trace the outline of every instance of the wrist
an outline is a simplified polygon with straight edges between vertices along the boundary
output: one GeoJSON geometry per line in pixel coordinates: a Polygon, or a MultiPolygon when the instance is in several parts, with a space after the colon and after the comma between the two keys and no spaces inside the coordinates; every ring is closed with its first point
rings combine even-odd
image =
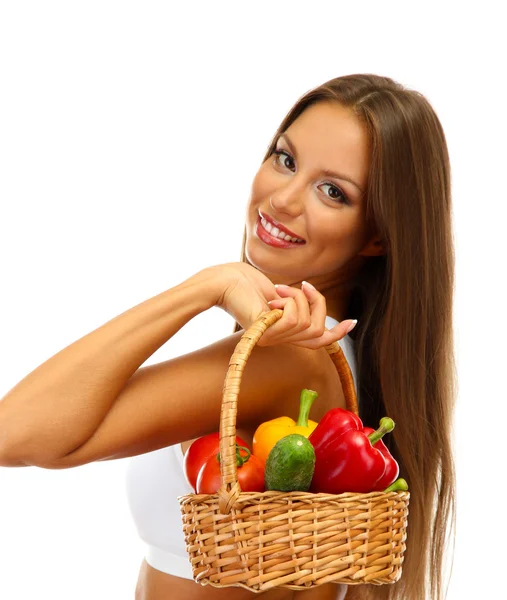
{"type": "Polygon", "coordinates": [[[188,281],[198,286],[202,302],[203,311],[213,307],[219,305],[226,289],[227,289],[227,285],[224,279],[224,275],[222,271],[214,267],[207,267],[192,276],[188,281]]]}

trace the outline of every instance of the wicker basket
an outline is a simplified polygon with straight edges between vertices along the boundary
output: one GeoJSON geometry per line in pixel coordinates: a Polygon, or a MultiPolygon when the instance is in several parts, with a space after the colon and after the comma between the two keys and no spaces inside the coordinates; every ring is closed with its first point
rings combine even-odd
{"type": "MultiPolygon", "coordinates": [[[[279,308],[263,314],[242,336],[230,360],[224,385],[220,424],[221,488],[216,495],[191,494],[179,497],[185,538],[195,582],[221,587],[239,586],[258,593],[279,586],[300,591],[331,582],[347,584],[388,584],[400,579],[405,548],[409,492],[344,493],[337,495],[296,492],[242,492],[237,481],[235,447],[237,403],[242,374],[254,346],[269,327],[279,320],[284,312],[279,308]]],[[[351,371],[339,345],[335,342],[326,348],[339,373],[348,408],[358,414],[356,396],[351,371]]]]}

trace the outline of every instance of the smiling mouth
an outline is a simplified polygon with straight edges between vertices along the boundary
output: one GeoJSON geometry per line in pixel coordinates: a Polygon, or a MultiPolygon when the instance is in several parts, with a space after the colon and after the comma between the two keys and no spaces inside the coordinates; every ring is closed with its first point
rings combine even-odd
{"type": "Polygon", "coordinates": [[[305,240],[287,234],[276,227],[263,218],[259,216],[260,223],[263,229],[272,237],[279,240],[296,244],[304,244],[305,240]]]}
{"type": "Polygon", "coordinates": [[[287,236],[289,240],[285,239],[285,234],[283,239],[274,236],[273,232],[275,228],[265,221],[262,217],[258,216],[256,228],[256,237],[265,244],[273,248],[282,249],[293,249],[304,246],[306,244],[305,240],[293,242],[292,239],[300,239],[287,236]],[[271,231],[267,229],[271,227],[271,231]]]}

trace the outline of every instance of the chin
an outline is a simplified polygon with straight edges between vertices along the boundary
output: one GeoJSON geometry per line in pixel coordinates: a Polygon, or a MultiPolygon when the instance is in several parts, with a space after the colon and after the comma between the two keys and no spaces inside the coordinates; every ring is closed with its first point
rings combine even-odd
{"type": "Polygon", "coordinates": [[[295,281],[299,281],[302,275],[303,270],[300,264],[286,265],[281,265],[279,261],[277,261],[270,257],[263,256],[259,256],[259,253],[254,250],[253,253],[246,245],[245,250],[246,261],[255,268],[268,277],[274,283],[282,283],[289,285],[295,281]]]}

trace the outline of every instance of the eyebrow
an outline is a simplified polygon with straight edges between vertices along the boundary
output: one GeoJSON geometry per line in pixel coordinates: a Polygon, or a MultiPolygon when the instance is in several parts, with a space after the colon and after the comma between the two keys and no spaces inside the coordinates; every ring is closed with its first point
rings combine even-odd
{"type": "MultiPolygon", "coordinates": [[[[347,176],[342,174],[338,174],[330,170],[326,169],[327,170],[323,170],[323,173],[328,176],[336,179],[340,179],[348,182],[355,186],[360,192],[364,194],[364,190],[351,178],[347,176]]],[[[281,133],[278,139],[284,138],[289,148],[296,158],[297,154],[295,147],[291,141],[286,133],[281,133]]]]}

